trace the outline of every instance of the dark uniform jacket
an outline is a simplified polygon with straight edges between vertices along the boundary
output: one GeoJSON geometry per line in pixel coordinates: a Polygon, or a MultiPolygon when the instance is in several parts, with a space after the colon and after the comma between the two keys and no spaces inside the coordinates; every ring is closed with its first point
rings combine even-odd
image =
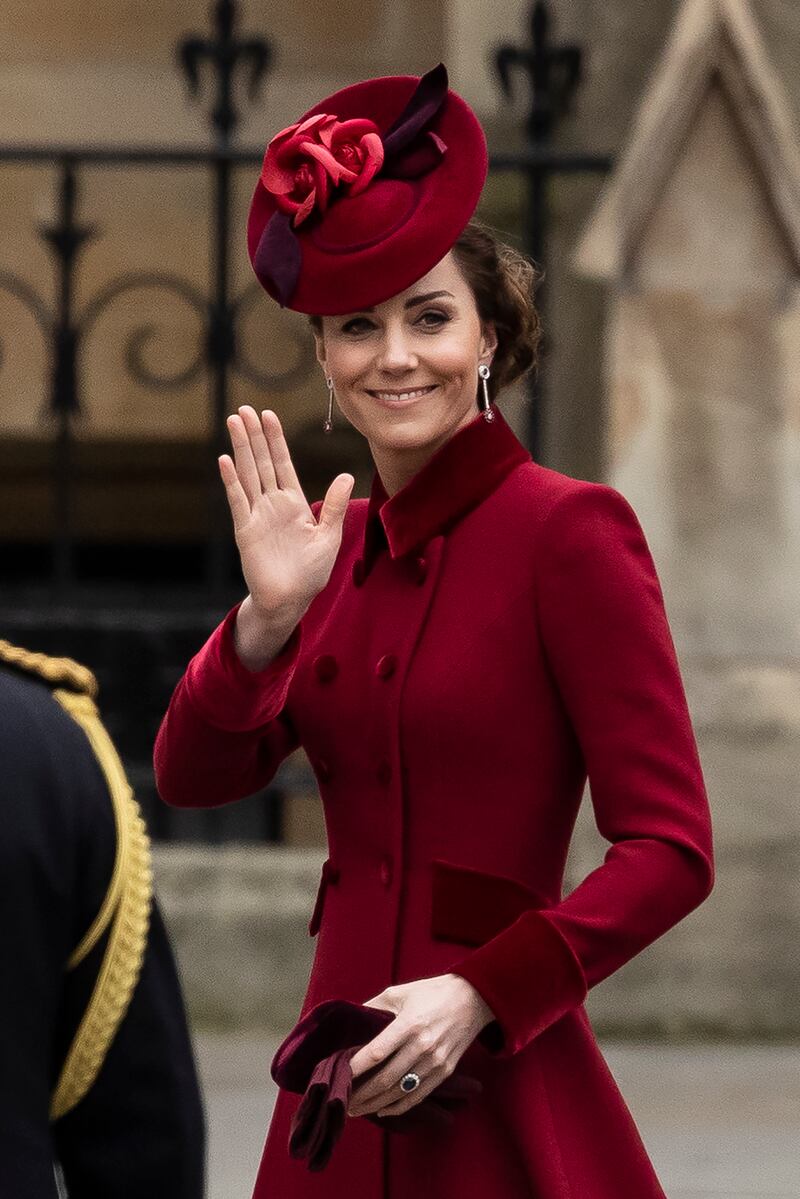
{"type": "MultiPolygon", "coordinates": [[[[68,960],[102,911],[117,860],[117,827],[108,781],[85,730],[58,702],[36,665],[52,661],[38,655],[12,668],[0,662],[0,1046],[0,1195],[5,1199],[56,1199],[55,1164],[59,1163],[70,1199],[201,1199],[204,1187],[204,1116],[177,973],[158,907],[149,903],[149,876],[146,881],[146,909],[138,931],[147,938],[127,1007],[124,980],[111,979],[111,1006],[125,1010],[87,1093],[59,1118],[53,1112],[54,1097],[67,1055],[94,991],[113,923],[79,964],[68,970],[68,960]]],[[[80,692],[81,668],[61,682],[80,692]]]]}

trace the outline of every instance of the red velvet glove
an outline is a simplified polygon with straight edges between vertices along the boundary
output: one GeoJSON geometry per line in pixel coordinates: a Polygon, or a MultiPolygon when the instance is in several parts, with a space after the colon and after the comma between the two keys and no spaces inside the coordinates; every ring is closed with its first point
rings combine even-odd
{"type": "MultiPolygon", "coordinates": [[[[308,1168],[314,1172],[324,1169],[343,1130],[353,1082],[349,1063],[356,1051],[373,1038],[394,1019],[394,1013],[341,1000],[330,1000],[317,1005],[289,1034],[276,1053],[271,1066],[271,1077],[284,1089],[303,1095],[290,1128],[289,1151],[291,1157],[308,1160],[308,1168]]],[[[426,1125],[448,1126],[453,1122],[454,1112],[482,1090],[479,1080],[455,1071],[422,1101],[401,1115],[380,1117],[373,1113],[363,1117],[388,1131],[409,1132],[426,1125]]],[[[370,1071],[360,1076],[360,1082],[374,1073],[370,1071]]]]}

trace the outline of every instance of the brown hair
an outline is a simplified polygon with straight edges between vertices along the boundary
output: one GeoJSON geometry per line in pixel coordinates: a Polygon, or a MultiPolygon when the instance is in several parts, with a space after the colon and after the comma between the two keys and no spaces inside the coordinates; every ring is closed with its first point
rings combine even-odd
{"type": "Polygon", "coordinates": [[[498,240],[487,226],[473,219],[466,227],[452,248],[453,255],[474,296],[481,321],[495,325],[498,343],[491,367],[491,376],[488,382],[490,394],[493,400],[500,389],[518,379],[536,367],[541,333],[540,318],[533,299],[534,289],[539,280],[539,274],[533,262],[514,248],[498,240]]]}
{"type": "MultiPolygon", "coordinates": [[[[481,321],[495,325],[498,344],[492,363],[488,388],[493,401],[501,388],[510,384],[536,367],[542,327],[532,294],[540,276],[533,262],[511,246],[498,240],[488,226],[474,219],[465,228],[453,246],[452,251],[458,266],[473,294],[481,321]]],[[[322,333],[322,319],[311,315],[310,323],[317,335],[322,333]]]]}

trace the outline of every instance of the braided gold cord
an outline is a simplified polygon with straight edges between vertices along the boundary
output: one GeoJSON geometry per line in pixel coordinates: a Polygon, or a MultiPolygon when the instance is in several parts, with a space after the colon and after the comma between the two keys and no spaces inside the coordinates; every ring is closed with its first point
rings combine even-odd
{"type": "Polygon", "coordinates": [[[83,959],[113,920],[100,971],[87,1007],[67,1055],[51,1101],[50,1119],[56,1120],[73,1108],[85,1096],[97,1077],[109,1047],[126,1012],[141,971],[149,926],[152,886],[150,845],[146,828],[115,749],[91,699],[86,695],[56,689],[53,696],[84,729],[106,778],[115,816],[117,836],[117,852],[109,888],[97,917],[71,957],[70,968],[83,959]]]}
{"type": "Polygon", "coordinates": [[[98,683],[92,671],[87,667],[69,658],[57,658],[16,646],[0,638],[0,661],[37,676],[52,685],[61,685],[96,698],[98,693],[98,683]]]}
{"type": "Polygon", "coordinates": [[[121,891],[129,870],[129,842],[126,806],[133,796],[121,763],[93,702],[88,696],[55,689],[53,696],[83,728],[101,765],[109,788],[115,817],[117,850],[111,877],[103,903],[94,921],[68,960],[67,967],[71,970],[85,958],[106,930],[118,906],[121,891]]]}

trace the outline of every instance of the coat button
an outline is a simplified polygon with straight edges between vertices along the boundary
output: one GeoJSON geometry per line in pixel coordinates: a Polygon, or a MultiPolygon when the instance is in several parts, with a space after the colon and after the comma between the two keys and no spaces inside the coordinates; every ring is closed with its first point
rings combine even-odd
{"type": "Polygon", "coordinates": [[[414,578],[417,585],[423,585],[426,579],[428,571],[428,566],[426,558],[421,556],[414,559],[414,578]]]}
{"type": "Polygon", "coordinates": [[[377,778],[380,783],[387,786],[391,781],[393,772],[390,762],[386,760],[382,760],[379,765],[377,771],[377,778]]]}
{"type": "Polygon", "coordinates": [[[358,559],[353,563],[352,574],[353,583],[357,587],[361,587],[365,580],[365,567],[363,559],[358,559]]]}
{"type": "Polygon", "coordinates": [[[391,856],[387,855],[382,860],[380,865],[379,874],[380,880],[383,885],[387,887],[391,885],[393,874],[393,862],[391,856]]]}
{"type": "Polygon", "coordinates": [[[328,782],[331,776],[331,771],[329,763],[326,759],[320,758],[317,763],[317,776],[320,782],[328,782]]]}
{"type": "Polygon", "coordinates": [[[395,654],[386,654],[380,658],[376,666],[376,672],[378,676],[384,679],[390,678],[395,672],[397,665],[397,659],[395,654]]]}
{"type": "Polygon", "coordinates": [[[314,669],[320,682],[325,683],[330,681],[335,678],[338,672],[338,665],[335,658],[329,654],[325,654],[317,657],[314,661],[314,669]]]}

